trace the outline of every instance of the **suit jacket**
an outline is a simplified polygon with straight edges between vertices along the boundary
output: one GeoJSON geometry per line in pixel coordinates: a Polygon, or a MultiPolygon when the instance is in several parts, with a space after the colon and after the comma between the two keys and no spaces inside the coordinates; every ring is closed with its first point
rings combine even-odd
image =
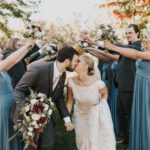
{"type": "Polygon", "coordinates": [[[47,97],[52,97],[52,101],[55,103],[58,110],[62,118],[69,116],[69,113],[66,107],[63,94],[64,84],[66,76],[66,73],[63,73],[54,91],[52,91],[53,87],[53,76],[54,62],[46,62],[39,65],[39,64],[35,66],[30,70],[27,71],[22,78],[16,87],[14,92],[15,102],[16,102],[13,108],[11,116],[14,122],[16,122],[18,118],[18,113],[21,107],[23,107],[26,102],[25,99],[25,97],[29,95],[29,88],[39,93],[43,93],[47,95],[47,97]]]}
{"type": "MultiPolygon", "coordinates": [[[[135,64],[136,60],[122,56],[120,56],[120,57],[117,70],[117,74],[118,90],[121,91],[133,91],[134,87],[134,82],[135,78],[136,68],[135,64]]],[[[123,46],[127,48],[132,48],[137,50],[141,50],[141,41],[139,40],[140,41],[136,41],[129,45],[123,46]]]]}
{"type": "MultiPolygon", "coordinates": [[[[8,73],[10,75],[12,82],[13,88],[15,88],[18,83],[26,71],[26,64],[23,58],[21,61],[20,61],[9,70],[8,73]]],[[[39,48],[35,43],[35,46],[33,48],[24,58],[29,57],[31,54],[36,52],[39,48]]],[[[4,50],[3,55],[4,55],[4,59],[8,57],[10,54],[11,56],[12,51],[8,50],[4,50]]]]}

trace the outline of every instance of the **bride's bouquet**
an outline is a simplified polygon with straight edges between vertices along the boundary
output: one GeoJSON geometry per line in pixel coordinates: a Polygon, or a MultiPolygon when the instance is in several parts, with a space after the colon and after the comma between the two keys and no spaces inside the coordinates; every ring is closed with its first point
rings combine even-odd
{"type": "Polygon", "coordinates": [[[26,105],[20,110],[19,115],[19,120],[18,120],[16,125],[14,125],[14,129],[19,133],[20,133],[23,138],[23,139],[25,142],[25,148],[23,149],[26,149],[29,145],[35,148],[37,148],[37,144],[36,143],[38,140],[40,133],[42,133],[44,128],[48,122],[51,116],[52,112],[52,108],[54,104],[52,103],[51,98],[47,98],[47,97],[45,94],[41,93],[37,93],[31,90],[30,89],[31,94],[26,98],[26,105]]]}

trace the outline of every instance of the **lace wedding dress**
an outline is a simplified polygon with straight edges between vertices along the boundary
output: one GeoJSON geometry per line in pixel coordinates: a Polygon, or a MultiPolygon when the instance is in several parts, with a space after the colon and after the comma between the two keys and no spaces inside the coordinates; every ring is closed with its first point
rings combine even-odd
{"type": "Polygon", "coordinates": [[[101,89],[105,86],[104,82],[100,80],[96,81],[96,82],[89,86],[82,86],[77,84],[71,79],[69,79],[68,84],[68,85],[72,90],[74,97],[76,101],[74,109],[73,122],[75,126],[76,139],[76,143],[78,150],[116,150],[116,146],[115,135],[114,133],[112,120],[109,107],[107,103],[107,101],[102,101],[101,98],[99,91],[101,89]]]}

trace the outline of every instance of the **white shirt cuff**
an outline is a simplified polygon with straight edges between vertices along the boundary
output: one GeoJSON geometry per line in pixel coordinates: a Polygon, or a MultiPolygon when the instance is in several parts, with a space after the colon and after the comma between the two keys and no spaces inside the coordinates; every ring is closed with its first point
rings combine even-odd
{"type": "Polygon", "coordinates": [[[41,55],[43,52],[43,50],[41,49],[38,51],[41,55]]]}
{"type": "Polygon", "coordinates": [[[40,48],[42,47],[40,43],[41,42],[37,40],[36,42],[35,40],[36,45],[40,48]]]}
{"type": "Polygon", "coordinates": [[[64,118],[63,119],[65,123],[67,123],[71,122],[71,120],[69,116],[64,118]]]}

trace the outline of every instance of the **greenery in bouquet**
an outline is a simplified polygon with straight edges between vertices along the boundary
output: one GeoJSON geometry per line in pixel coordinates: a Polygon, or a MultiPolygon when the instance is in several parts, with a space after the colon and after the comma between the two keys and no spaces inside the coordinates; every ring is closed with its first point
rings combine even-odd
{"type": "Polygon", "coordinates": [[[26,38],[31,38],[38,39],[42,39],[44,36],[45,35],[44,32],[42,32],[40,27],[33,25],[28,25],[26,31],[27,32],[24,32],[23,36],[26,38]]]}
{"type": "Polygon", "coordinates": [[[47,55],[51,55],[53,57],[57,55],[58,49],[58,45],[56,43],[52,42],[50,43],[46,43],[41,49],[43,53],[47,55]]]}
{"type": "Polygon", "coordinates": [[[116,35],[114,30],[111,25],[100,25],[98,29],[96,34],[96,38],[100,41],[108,40],[114,43],[115,41],[116,43],[119,39],[117,35],[116,35]]]}
{"type": "Polygon", "coordinates": [[[19,120],[17,120],[17,124],[14,125],[14,129],[22,136],[24,141],[25,141],[25,148],[26,148],[30,145],[35,148],[37,148],[37,143],[36,143],[38,140],[40,132],[41,133],[48,122],[52,114],[52,109],[54,104],[52,103],[51,98],[47,98],[47,97],[45,94],[41,93],[37,93],[31,90],[30,91],[31,94],[26,98],[26,103],[24,107],[23,106],[19,113],[19,120]]]}

